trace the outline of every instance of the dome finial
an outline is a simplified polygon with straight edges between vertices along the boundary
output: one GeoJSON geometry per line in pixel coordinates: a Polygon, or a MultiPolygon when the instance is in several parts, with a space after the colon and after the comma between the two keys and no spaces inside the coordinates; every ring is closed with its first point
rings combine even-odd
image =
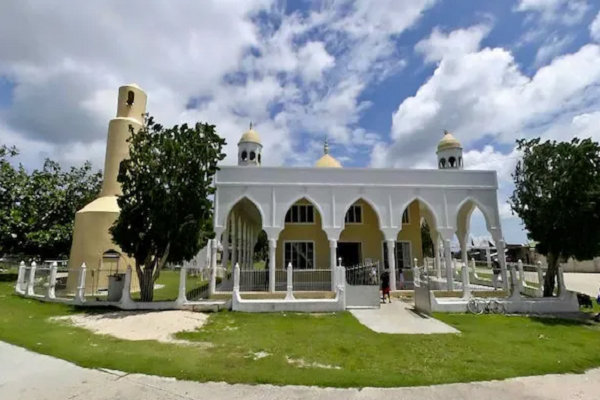
{"type": "Polygon", "coordinates": [[[445,128],[443,131],[444,135],[448,135],[449,133],[445,128]]]}
{"type": "Polygon", "coordinates": [[[329,149],[328,140],[326,137],[324,144],[324,154],[329,154],[329,149]]]}
{"type": "Polygon", "coordinates": [[[253,123],[254,122],[250,121],[249,128],[249,130],[252,130],[253,128],[253,123]]]}

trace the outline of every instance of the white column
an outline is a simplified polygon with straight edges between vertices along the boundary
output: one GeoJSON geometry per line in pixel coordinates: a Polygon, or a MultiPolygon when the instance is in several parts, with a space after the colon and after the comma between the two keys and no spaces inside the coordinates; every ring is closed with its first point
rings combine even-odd
{"type": "Polygon", "coordinates": [[[217,264],[217,257],[218,243],[217,239],[213,239],[210,244],[211,256],[211,268],[209,286],[209,297],[213,295],[216,291],[216,286],[217,264]]]}
{"type": "Polygon", "coordinates": [[[25,286],[25,277],[26,269],[25,262],[21,261],[19,265],[17,281],[15,288],[15,291],[20,294],[25,294],[26,289],[25,286]]]}
{"type": "Polygon", "coordinates": [[[505,248],[503,239],[497,239],[496,242],[496,246],[498,253],[498,259],[501,269],[501,273],[504,289],[507,290],[509,289],[509,284],[507,274],[506,259],[504,249],[505,248]]]}
{"type": "Polygon", "coordinates": [[[536,267],[538,278],[538,286],[537,293],[538,297],[543,297],[544,276],[542,268],[542,264],[541,261],[538,261],[536,267]]]}
{"type": "Polygon", "coordinates": [[[229,260],[229,245],[230,247],[229,234],[230,230],[229,225],[229,219],[227,219],[225,230],[224,229],[223,236],[222,241],[221,241],[223,249],[222,254],[222,265],[225,271],[227,271],[228,264],[229,260]]]}
{"type": "Polygon", "coordinates": [[[525,282],[524,269],[522,260],[519,259],[517,264],[519,273],[519,279],[521,283],[521,284],[522,289],[525,285],[525,282]]]}
{"type": "Polygon", "coordinates": [[[238,243],[237,238],[237,234],[238,226],[235,215],[236,214],[232,213],[231,218],[231,241],[232,239],[231,248],[231,260],[232,270],[238,261],[237,245],[238,243]]]}
{"type": "Polygon", "coordinates": [[[435,262],[436,276],[439,280],[440,279],[442,278],[441,267],[441,262],[440,251],[441,253],[439,234],[436,234],[436,239],[434,243],[435,257],[435,259],[434,264],[435,262]]]}
{"type": "Polygon", "coordinates": [[[177,303],[182,304],[187,301],[186,294],[186,286],[187,272],[187,268],[186,266],[182,266],[180,270],[180,277],[178,293],[178,297],[176,301],[177,303]]]}
{"type": "Polygon", "coordinates": [[[452,263],[452,257],[451,253],[450,240],[446,239],[444,242],[444,252],[445,258],[446,272],[447,290],[451,291],[454,290],[454,281],[452,263]]]}
{"type": "Polygon", "coordinates": [[[76,291],[75,301],[79,302],[81,303],[85,301],[85,288],[86,274],[87,268],[85,263],[83,263],[79,271],[78,284],[76,291]]]}
{"type": "Polygon", "coordinates": [[[291,263],[289,263],[287,267],[287,290],[285,300],[293,300],[295,299],[293,295],[293,267],[291,263]]]}
{"type": "Polygon", "coordinates": [[[276,265],[277,267],[276,258],[276,253],[277,239],[268,239],[269,249],[269,292],[275,292],[276,280],[276,265]]]}
{"type": "Polygon", "coordinates": [[[336,280],[336,271],[335,271],[337,256],[337,240],[333,239],[329,239],[330,257],[331,279],[331,290],[334,291],[337,283],[336,280]]]}
{"type": "Polygon", "coordinates": [[[30,296],[34,295],[34,291],[35,277],[37,266],[35,262],[32,262],[30,268],[30,272],[28,281],[27,292],[26,292],[28,296],[30,296]]]}
{"type": "Polygon", "coordinates": [[[53,262],[50,268],[48,280],[48,286],[46,296],[46,298],[50,299],[54,299],[55,297],[55,288],[56,282],[57,266],[58,268],[57,262],[53,262]]]}
{"type": "Polygon", "coordinates": [[[237,224],[237,249],[236,247],[237,255],[237,264],[241,265],[240,266],[240,270],[243,266],[242,254],[243,238],[243,223],[241,217],[238,217],[237,224]]]}
{"type": "Polygon", "coordinates": [[[468,264],[464,264],[462,270],[462,287],[463,299],[467,299],[471,297],[470,290],[470,280],[468,264]]]}
{"type": "Polygon", "coordinates": [[[246,253],[247,247],[246,248],[247,242],[247,225],[246,221],[242,221],[242,225],[241,237],[242,237],[240,245],[241,249],[240,264],[241,268],[245,270],[247,269],[247,251],[246,253]]]}
{"type": "Polygon", "coordinates": [[[249,231],[248,252],[248,268],[252,270],[253,268],[254,270],[254,243],[254,230],[253,226],[249,225],[249,231]]]}
{"type": "Polygon", "coordinates": [[[468,236],[467,234],[461,243],[461,248],[462,268],[466,268],[468,271],[468,265],[467,246],[468,236]]]}
{"type": "Polygon", "coordinates": [[[395,251],[395,247],[396,243],[395,239],[387,239],[386,242],[388,253],[388,260],[390,280],[390,290],[393,291],[397,290],[396,287],[396,268],[395,251]]]}

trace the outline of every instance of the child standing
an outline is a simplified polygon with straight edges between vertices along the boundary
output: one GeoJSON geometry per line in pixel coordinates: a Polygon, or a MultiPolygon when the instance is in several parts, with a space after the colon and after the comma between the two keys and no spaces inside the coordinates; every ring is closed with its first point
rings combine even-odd
{"type": "Polygon", "coordinates": [[[390,288],[390,278],[389,271],[385,270],[382,274],[381,278],[382,298],[383,303],[385,303],[385,297],[387,293],[389,303],[391,303],[390,288]]]}

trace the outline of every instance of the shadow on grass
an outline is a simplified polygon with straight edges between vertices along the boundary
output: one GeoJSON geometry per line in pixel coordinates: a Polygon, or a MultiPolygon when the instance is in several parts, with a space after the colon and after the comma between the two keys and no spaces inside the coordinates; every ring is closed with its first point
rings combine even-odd
{"type": "Polygon", "coordinates": [[[529,316],[530,320],[549,326],[587,326],[598,325],[594,319],[595,314],[587,312],[577,312],[575,313],[560,313],[541,316],[529,316]]]}
{"type": "Polygon", "coordinates": [[[18,274],[16,273],[0,273],[0,282],[16,282],[18,277],[18,274]]]}

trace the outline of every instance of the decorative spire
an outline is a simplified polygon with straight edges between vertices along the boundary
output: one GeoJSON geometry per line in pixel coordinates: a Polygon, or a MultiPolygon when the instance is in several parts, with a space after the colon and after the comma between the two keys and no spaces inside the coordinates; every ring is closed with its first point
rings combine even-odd
{"type": "Polygon", "coordinates": [[[448,131],[444,129],[443,133],[444,131],[444,135],[448,135],[450,133],[448,131]]]}
{"type": "Polygon", "coordinates": [[[329,149],[328,140],[326,137],[324,144],[324,154],[329,154],[329,149]]]}
{"type": "Polygon", "coordinates": [[[249,129],[252,130],[253,126],[253,122],[251,121],[249,125],[249,129]]]}

